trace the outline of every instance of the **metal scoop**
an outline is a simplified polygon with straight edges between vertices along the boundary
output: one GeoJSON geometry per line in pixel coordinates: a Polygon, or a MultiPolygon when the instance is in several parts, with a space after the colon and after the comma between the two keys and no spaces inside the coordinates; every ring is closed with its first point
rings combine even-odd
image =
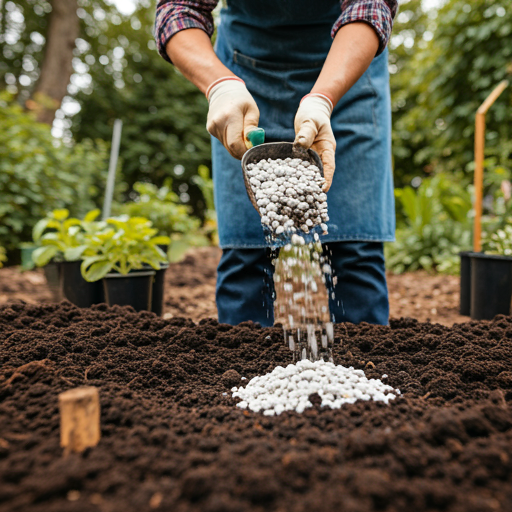
{"type": "Polygon", "coordinates": [[[319,156],[314,150],[310,149],[306,150],[300,146],[296,146],[291,142],[277,142],[273,143],[264,143],[253,147],[246,152],[243,157],[241,162],[246,190],[249,198],[256,210],[260,213],[257,204],[254,192],[249,181],[249,177],[247,173],[247,165],[253,163],[257,163],[264,159],[274,159],[299,158],[317,166],[323,177],[323,167],[322,162],[319,156]]]}

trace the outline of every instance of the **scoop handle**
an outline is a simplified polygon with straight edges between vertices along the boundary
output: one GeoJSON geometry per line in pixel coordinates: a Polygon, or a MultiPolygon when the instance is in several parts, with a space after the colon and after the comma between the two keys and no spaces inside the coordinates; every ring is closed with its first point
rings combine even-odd
{"type": "Polygon", "coordinates": [[[246,140],[245,142],[247,149],[249,149],[255,146],[259,145],[263,143],[265,139],[265,132],[263,128],[256,128],[248,133],[246,136],[246,140]]]}

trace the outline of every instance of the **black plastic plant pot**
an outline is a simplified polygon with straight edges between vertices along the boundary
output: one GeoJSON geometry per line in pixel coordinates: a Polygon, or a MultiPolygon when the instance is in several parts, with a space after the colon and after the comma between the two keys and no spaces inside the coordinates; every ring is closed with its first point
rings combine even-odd
{"type": "Polygon", "coordinates": [[[512,294],[512,257],[494,255],[490,255],[482,253],[473,253],[470,255],[471,261],[471,298],[470,315],[472,319],[479,320],[490,320],[499,314],[510,315],[512,294]]]}
{"type": "Polygon", "coordinates": [[[158,315],[158,316],[162,316],[164,311],[164,301],[165,279],[165,273],[170,265],[167,264],[160,264],[160,270],[156,271],[153,283],[152,298],[152,302],[151,311],[158,315]]]}
{"type": "Polygon", "coordinates": [[[64,297],[69,301],[79,307],[86,308],[95,304],[104,303],[105,299],[101,280],[94,282],[87,282],[82,276],[80,268],[82,261],[66,262],[61,263],[61,287],[64,297]]]}
{"type": "Polygon", "coordinates": [[[62,296],[61,277],[61,263],[55,262],[51,262],[43,267],[44,274],[47,282],[48,287],[52,295],[54,301],[59,302],[62,300],[62,296]]]}
{"type": "Polygon", "coordinates": [[[470,251],[467,251],[459,253],[460,259],[460,314],[466,316],[470,316],[471,296],[471,255],[474,253],[470,251]]]}
{"type": "Polygon", "coordinates": [[[104,289],[106,301],[109,306],[118,305],[122,306],[129,305],[133,307],[136,311],[142,311],[144,310],[151,311],[152,303],[153,282],[156,272],[153,270],[143,270],[141,271],[132,271],[127,274],[111,273],[107,274],[103,280],[104,289]]]}

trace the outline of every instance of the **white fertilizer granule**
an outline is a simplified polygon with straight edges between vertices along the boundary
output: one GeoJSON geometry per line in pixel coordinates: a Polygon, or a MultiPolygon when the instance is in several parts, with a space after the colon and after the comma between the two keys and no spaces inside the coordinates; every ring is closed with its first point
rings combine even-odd
{"type": "MultiPolygon", "coordinates": [[[[327,211],[327,196],[322,190],[325,181],[318,167],[308,161],[295,158],[278,159],[274,160],[271,158],[247,165],[247,175],[256,200],[261,217],[261,223],[269,229],[273,237],[285,234],[295,234],[298,230],[306,234],[313,230],[316,226],[320,226],[323,232],[328,232],[326,223],[329,219],[327,211]]],[[[294,236],[303,246],[305,242],[299,234],[294,236]]]]}
{"type": "Polygon", "coordinates": [[[246,387],[232,388],[233,397],[242,398],[237,407],[263,413],[268,416],[278,415],[285,411],[294,411],[301,413],[307,408],[313,405],[308,398],[311,394],[317,393],[322,400],[321,405],[336,409],[340,408],[344,404],[351,404],[359,400],[372,400],[388,403],[401,393],[377,379],[367,379],[362,370],[356,370],[352,367],[347,368],[330,362],[302,360],[294,364],[290,364],[285,368],[278,366],[269,374],[255,377],[249,381],[246,387]]]}

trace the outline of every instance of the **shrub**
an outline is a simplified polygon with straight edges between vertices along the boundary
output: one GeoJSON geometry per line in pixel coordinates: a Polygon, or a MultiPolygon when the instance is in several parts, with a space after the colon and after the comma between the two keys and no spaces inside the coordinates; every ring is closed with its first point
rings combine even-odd
{"type": "Polygon", "coordinates": [[[201,224],[200,219],[191,215],[192,208],[180,203],[178,195],[172,189],[172,179],[168,178],[163,187],[159,188],[151,183],[138,182],[134,184],[134,190],[137,195],[136,200],[117,206],[116,211],[121,214],[125,214],[131,217],[144,217],[152,222],[153,227],[158,230],[159,235],[170,236],[174,233],[185,233],[197,230],[201,224]]]}
{"type": "Polygon", "coordinates": [[[73,216],[81,216],[98,205],[101,200],[103,185],[106,180],[108,161],[108,145],[102,141],[85,140],[80,143],[66,145],[54,138],[48,125],[38,123],[5,93],[0,93],[0,188],[0,244],[8,250],[16,249],[20,243],[30,240],[33,227],[49,211],[61,208],[68,208],[73,216]]]}
{"type": "Polygon", "coordinates": [[[203,164],[198,167],[198,174],[193,177],[192,182],[198,186],[203,196],[204,202],[206,207],[204,211],[205,220],[203,227],[203,231],[208,237],[214,245],[218,245],[219,241],[218,236],[217,219],[214,201],[214,189],[213,182],[209,168],[203,164]]]}
{"type": "Polygon", "coordinates": [[[482,232],[482,248],[485,253],[506,256],[512,256],[512,218],[508,217],[504,222],[502,227],[499,228],[492,232],[482,232]]]}
{"type": "Polygon", "coordinates": [[[192,208],[179,202],[179,197],[172,189],[172,179],[168,178],[163,187],[158,188],[154,184],[139,182],[134,185],[134,189],[137,194],[136,200],[116,207],[117,213],[143,217],[149,219],[160,235],[169,236],[170,244],[168,255],[169,261],[174,262],[180,261],[191,247],[205,246],[218,243],[216,216],[213,200],[213,183],[210,177],[209,169],[205,166],[199,166],[198,175],[194,177],[194,183],[201,189],[206,207],[204,223],[198,218],[191,214],[192,208]]]}
{"type": "Polygon", "coordinates": [[[470,194],[462,187],[443,174],[425,179],[416,190],[410,187],[395,190],[395,195],[404,220],[402,225],[397,228],[395,243],[386,244],[386,258],[388,267],[394,274],[421,269],[455,274],[459,268],[459,252],[470,249],[471,231],[471,221],[468,215],[472,207],[470,194]]]}

